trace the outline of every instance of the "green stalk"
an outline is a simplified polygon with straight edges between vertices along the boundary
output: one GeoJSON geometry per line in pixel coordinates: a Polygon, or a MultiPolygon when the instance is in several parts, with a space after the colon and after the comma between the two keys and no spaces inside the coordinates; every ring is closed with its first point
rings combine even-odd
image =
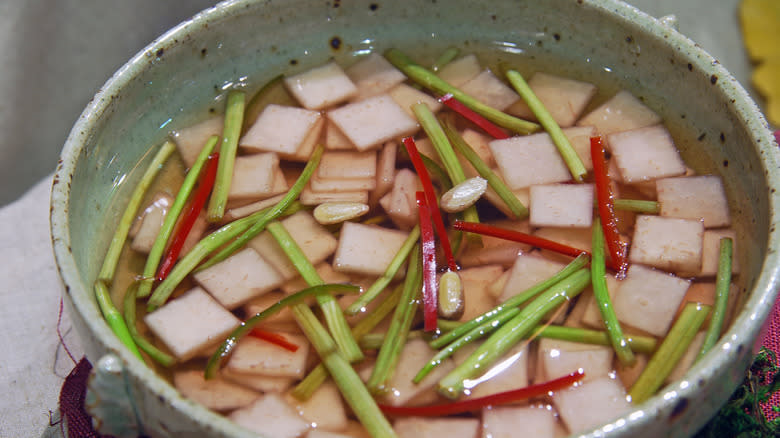
{"type": "MultiPolygon", "coordinates": [[[[412,110],[423,129],[430,139],[436,151],[443,163],[446,171],[453,185],[459,184],[466,180],[465,174],[452,146],[435,115],[425,103],[419,103],[412,106],[412,110]]],[[[462,212],[464,221],[479,223],[479,217],[476,206],[471,206],[462,212]]],[[[479,246],[481,246],[481,236],[474,234],[469,234],[470,239],[479,246]]]]}
{"type": "Polygon", "coordinates": [[[405,262],[415,245],[419,241],[420,231],[419,225],[416,225],[409,234],[399,250],[393,258],[383,274],[353,303],[344,311],[349,315],[353,316],[357,314],[379,295],[390,283],[405,262]]]}
{"type": "Polygon", "coordinates": [[[540,126],[535,123],[517,118],[484,104],[438,77],[432,72],[415,63],[407,56],[397,49],[388,49],[384,55],[387,60],[409,77],[413,81],[434,92],[442,95],[451,94],[462,103],[474,111],[496,124],[521,134],[528,134],[538,130],[540,126]]]}
{"type": "Polygon", "coordinates": [[[420,153],[420,156],[422,160],[424,165],[431,175],[432,179],[438,181],[441,186],[442,193],[448,190],[452,188],[453,184],[446,172],[441,167],[441,166],[432,159],[424,154],[420,153]]]}
{"type": "Polygon", "coordinates": [[[207,211],[207,217],[210,222],[220,222],[224,214],[233,174],[233,170],[243,121],[245,105],[245,92],[236,90],[232,90],[227,93],[225,117],[220,154],[214,188],[207,211]]]}
{"type": "Polygon", "coordinates": [[[103,260],[103,264],[94,285],[94,289],[98,305],[108,325],[126,347],[134,354],[142,360],[143,358],[135,343],[124,320],[111,299],[108,285],[112,283],[115,275],[119,257],[127,239],[128,232],[146,192],[160,170],[175,149],[174,142],[166,141],[155,155],[147,168],[140,181],[133,191],[110,243],[106,254],[103,260]]]}
{"type": "MultiPolygon", "coordinates": [[[[363,355],[356,341],[351,334],[351,330],[335,297],[328,295],[317,295],[317,301],[324,314],[326,322],[340,351],[349,362],[362,361],[363,355]]],[[[306,282],[311,286],[323,285],[324,282],[314,267],[289,233],[280,222],[270,222],[267,227],[268,231],[272,235],[306,282]]]]}
{"type": "Polygon", "coordinates": [[[548,289],[527,305],[514,318],[503,325],[486,340],[462,363],[441,380],[438,385],[438,392],[445,397],[453,399],[458,397],[463,392],[467,380],[483,373],[498,359],[518,342],[529,334],[548,313],[579,294],[590,284],[590,273],[588,269],[581,269],[548,289]]]}
{"type": "Polygon", "coordinates": [[[568,139],[563,133],[560,127],[531,89],[520,73],[513,70],[508,70],[506,76],[510,83],[527,104],[536,117],[539,122],[549,134],[570,171],[575,181],[582,182],[587,173],[583,163],[571,145],[568,139]]]}
{"type": "Polygon", "coordinates": [[[467,322],[460,324],[447,333],[437,338],[430,342],[430,346],[435,349],[439,349],[452,342],[487,321],[491,321],[503,312],[520,305],[559,282],[565,279],[575,272],[586,266],[589,261],[589,256],[583,254],[577,257],[571,262],[553,276],[536,284],[528,289],[514,296],[503,303],[491,309],[467,322]]]}
{"type": "Polygon", "coordinates": [[[617,210],[628,211],[645,214],[658,214],[660,211],[660,206],[657,201],[626,199],[614,199],[614,208],[617,210]]]}
{"type": "Polygon", "coordinates": [[[609,295],[606,281],[605,248],[604,236],[599,218],[595,218],[592,228],[592,256],[591,265],[592,287],[595,299],[610,338],[611,344],[622,366],[632,366],[636,360],[630,345],[624,336],[609,295]]]}
{"type": "Polygon", "coordinates": [[[219,252],[200,268],[204,269],[226,259],[227,258],[245,245],[264,230],[267,223],[279,217],[296,200],[316,169],[322,156],[324,149],[323,145],[318,145],[313,152],[301,174],[285,196],[269,211],[267,215],[261,218],[248,229],[239,237],[232,242],[219,252]]]}
{"type": "MultiPolygon", "coordinates": [[[[367,350],[379,350],[384,342],[386,338],[386,333],[368,333],[360,339],[359,343],[362,349],[367,350]]],[[[422,330],[410,330],[407,336],[407,339],[416,339],[423,338],[425,334],[422,330]]]]}
{"type": "Polygon", "coordinates": [[[214,135],[209,138],[207,142],[198,155],[194,164],[189,170],[181,187],[172,205],[168,211],[159,232],[147,257],[146,263],[143,272],[143,280],[138,287],[137,296],[142,298],[150,295],[154,281],[154,277],[166,246],[182,211],[186,205],[187,201],[208,158],[219,140],[218,136],[214,135]]]}
{"type": "Polygon", "coordinates": [[[437,321],[437,328],[443,332],[449,332],[456,329],[464,324],[466,322],[459,321],[455,321],[439,318],[437,321]]]}
{"type": "Polygon", "coordinates": [[[166,368],[171,366],[177,361],[174,357],[160,350],[139,333],[136,326],[136,302],[138,286],[140,282],[133,282],[126,292],[123,302],[124,317],[128,330],[136,345],[154,360],[166,368]]]}
{"type": "Polygon", "coordinates": [[[718,269],[716,279],[716,294],[713,312],[701,349],[698,355],[697,360],[702,358],[706,353],[714,347],[720,337],[726,316],[732,270],[732,263],[733,243],[731,238],[725,237],[720,239],[720,248],[718,269]]]}
{"type": "MultiPolygon", "coordinates": [[[[307,288],[283,298],[263,311],[252,316],[231,332],[227,338],[210,358],[205,369],[205,379],[213,378],[221,365],[230,355],[237,345],[239,340],[247,334],[261,322],[278,313],[286,307],[290,307],[303,302],[306,299],[312,296],[317,296],[329,294],[350,294],[359,293],[359,287],[351,285],[337,284],[325,284],[307,288]]],[[[329,341],[323,339],[319,341],[324,344],[329,341]]]]}
{"type": "Polygon", "coordinates": [[[420,245],[415,245],[410,257],[409,264],[410,273],[406,276],[401,296],[386,334],[385,341],[380,349],[371,375],[366,385],[371,393],[378,394],[385,394],[388,390],[387,383],[394,373],[401,352],[406,342],[419,302],[419,297],[422,281],[420,245]]]}
{"type": "Polygon", "coordinates": [[[710,312],[711,306],[703,305],[689,301],[684,307],[680,315],[634,384],[629,391],[633,404],[642,403],[658,390],[684,354],[710,312]]]}
{"type": "MultiPolygon", "coordinates": [[[[611,346],[611,342],[609,332],[572,327],[549,325],[540,325],[532,337],[556,339],[580,343],[607,346],[611,346]]],[[[657,346],[657,341],[654,337],[638,335],[628,335],[625,339],[630,344],[633,351],[649,354],[654,352],[657,346]]]]}
{"type": "Polygon", "coordinates": [[[495,174],[455,129],[447,124],[443,124],[443,129],[453,147],[468,160],[471,165],[475,168],[481,177],[485,178],[496,193],[504,202],[517,219],[525,219],[529,214],[527,209],[520,201],[514,193],[510,190],[499,176],[495,174]]]}
{"type": "MultiPolygon", "coordinates": [[[[359,342],[367,335],[395,309],[400,299],[402,291],[403,284],[399,284],[393,291],[382,303],[369,313],[359,322],[352,328],[352,336],[359,342]]],[[[314,392],[329,376],[324,364],[320,363],[290,392],[297,399],[301,401],[305,401],[309,399],[314,392]]]]}
{"type": "Polygon", "coordinates": [[[119,257],[126,241],[129,230],[137,214],[138,209],[144,198],[145,194],[166,161],[175,150],[175,144],[168,139],[160,148],[147,168],[138,184],[133,191],[118,225],[103,261],[103,264],[97,279],[107,281],[109,285],[113,280],[118,262],[119,257]]]}
{"type": "Polygon", "coordinates": [[[450,63],[459,55],[460,51],[457,47],[449,47],[439,56],[431,67],[432,72],[437,72],[445,66],[450,63]]]}

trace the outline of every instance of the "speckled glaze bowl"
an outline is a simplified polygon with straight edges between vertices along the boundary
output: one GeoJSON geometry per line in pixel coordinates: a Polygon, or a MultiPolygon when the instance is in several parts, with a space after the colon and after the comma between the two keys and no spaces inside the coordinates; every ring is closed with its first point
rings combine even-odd
{"type": "MultiPolygon", "coordinates": [[[[200,406],[181,397],[175,389],[121,346],[100,315],[91,288],[122,207],[148,159],[147,148],[160,142],[169,128],[183,126],[199,116],[189,109],[209,110],[224,87],[239,82],[261,83],[281,71],[315,65],[332,57],[341,58],[395,46],[430,51],[453,45],[472,50],[494,50],[546,64],[562,74],[600,74],[608,83],[631,90],[662,115],[675,132],[696,140],[680,144],[685,159],[723,174],[740,241],[744,308],[712,353],[694,366],[686,375],[628,414],[590,432],[587,436],[678,437],[691,435],[713,415],[742,378],[778,288],[778,189],[780,161],[775,143],[757,106],[719,63],[671,27],[627,5],[610,0],[497,0],[476,3],[470,0],[427,1],[373,0],[328,1],[280,0],[255,1],[243,0],[223,3],[174,28],[129,61],[104,86],[81,115],[65,145],[53,184],[51,228],[55,253],[70,311],[92,363],[111,353],[104,370],[115,372],[124,385],[120,395],[97,394],[97,405],[125,395],[144,434],[162,437],[240,437],[253,435],[200,406]]],[[[117,412],[98,407],[110,424],[117,412]]]]}

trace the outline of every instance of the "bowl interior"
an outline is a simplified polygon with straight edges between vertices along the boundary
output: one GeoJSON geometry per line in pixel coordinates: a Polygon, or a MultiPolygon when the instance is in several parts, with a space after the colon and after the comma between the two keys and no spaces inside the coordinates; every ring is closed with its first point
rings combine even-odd
{"type": "Polygon", "coordinates": [[[52,231],[58,264],[69,295],[95,352],[118,351],[133,375],[156,393],[176,402],[175,411],[213,425],[215,437],[239,433],[198,406],[182,401],[174,390],[124,351],[101,319],[89,286],[96,276],[115,223],[149,156],[150,147],[160,143],[171,129],[183,127],[213,111],[222,111],[224,90],[233,86],[246,86],[250,92],[280,72],[302,70],[332,58],[343,59],[396,46],[423,57],[450,46],[486,53],[498,53],[522,69],[537,69],[592,80],[604,87],[627,88],[664,117],[687,161],[698,168],[722,174],[736,222],[743,269],[739,281],[747,308],[717,347],[719,351],[695,366],[688,375],[692,384],[675,388],[675,397],[655,397],[637,411],[643,414],[620,419],[607,428],[616,433],[633,424],[655,430],[651,424],[658,415],[667,417],[682,437],[706,420],[740,380],[754,340],[774,298],[778,266],[776,234],[772,226],[776,219],[777,154],[764,119],[739,85],[718,63],[681,35],[631,7],[611,1],[495,1],[478,5],[465,0],[443,2],[383,1],[318,2],[287,0],[283,1],[237,1],[224,3],[177,27],[145,49],[115,74],[85,110],[67,141],[56,177],[53,198],[52,231]],[[679,400],[706,393],[702,403],[686,403],[681,412],[679,400]],[[713,380],[724,379],[711,389],[713,380]]]}

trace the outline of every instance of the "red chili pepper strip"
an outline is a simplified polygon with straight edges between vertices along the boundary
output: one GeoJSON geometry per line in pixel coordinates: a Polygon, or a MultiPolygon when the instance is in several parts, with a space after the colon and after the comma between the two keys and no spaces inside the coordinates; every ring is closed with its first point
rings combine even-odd
{"type": "Polygon", "coordinates": [[[449,269],[456,272],[458,269],[452,250],[448,235],[446,231],[440,211],[438,207],[438,203],[432,182],[429,174],[423,163],[415,143],[412,137],[405,137],[403,142],[414,167],[420,179],[431,215],[438,234],[449,269]]]}
{"type": "Polygon", "coordinates": [[[506,240],[529,244],[535,247],[549,250],[573,257],[577,257],[581,254],[589,254],[588,251],[576,248],[543,238],[525,233],[498,227],[481,223],[477,223],[460,221],[456,221],[453,225],[454,229],[473,233],[495,237],[506,240]]]}
{"type": "Polygon", "coordinates": [[[289,351],[294,352],[298,350],[299,346],[288,341],[284,336],[277,333],[270,332],[256,328],[255,328],[250,331],[249,335],[266,341],[274,344],[289,351]]]}
{"type": "Polygon", "coordinates": [[[439,101],[462,116],[475,124],[487,133],[496,139],[504,139],[509,138],[509,135],[499,127],[472,110],[459,101],[451,94],[447,94],[438,99],[439,101]]]}
{"type": "Polygon", "coordinates": [[[199,185],[191,201],[189,208],[182,218],[176,233],[172,240],[167,253],[158,269],[157,280],[162,281],[167,277],[177,260],[185,242],[197,218],[204,206],[212,190],[216,178],[217,168],[217,164],[219,160],[219,153],[215,152],[209,156],[199,185]]]}
{"type": "Polygon", "coordinates": [[[606,243],[609,252],[611,265],[617,272],[619,278],[624,277],[628,266],[625,246],[620,237],[614,212],[614,199],[612,195],[607,169],[607,164],[605,156],[602,137],[590,137],[591,154],[593,165],[598,212],[606,243]]]}
{"type": "Polygon", "coordinates": [[[423,295],[424,331],[434,331],[437,327],[437,309],[436,264],[436,250],[434,232],[431,217],[431,209],[425,197],[424,192],[417,191],[416,198],[419,213],[419,217],[422,245],[423,295]]]}
{"type": "Polygon", "coordinates": [[[410,407],[399,407],[379,404],[380,409],[386,414],[393,416],[415,416],[426,417],[452,415],[479,410],[488,406],[496,406],[528,399],[545,395],[552,391],[555,391],[569,387],[584,378],[584,372],[579,371],[550,381],[492,395],[450,403],[434,405],[410,407]]]}

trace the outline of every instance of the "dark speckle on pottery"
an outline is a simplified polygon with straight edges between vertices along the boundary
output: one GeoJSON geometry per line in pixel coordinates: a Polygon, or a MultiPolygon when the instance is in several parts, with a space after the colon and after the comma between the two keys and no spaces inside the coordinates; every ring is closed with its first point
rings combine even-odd
{"type": "Polygon", "coordinates": [[[335,36],[331,38],[330,43],[331,48],[335,50],[339,50],[341,47],[342,42],[340,38],[337,36],[335,36]]]}
{"type": "Polygon", "coordinates": [[[670,421],[674,421],[677,417],[683,414],[686,410],[689,404],[687,398],[681,398],[675,405],[672,410],[671,414],[669,418],[670,421]]]}

